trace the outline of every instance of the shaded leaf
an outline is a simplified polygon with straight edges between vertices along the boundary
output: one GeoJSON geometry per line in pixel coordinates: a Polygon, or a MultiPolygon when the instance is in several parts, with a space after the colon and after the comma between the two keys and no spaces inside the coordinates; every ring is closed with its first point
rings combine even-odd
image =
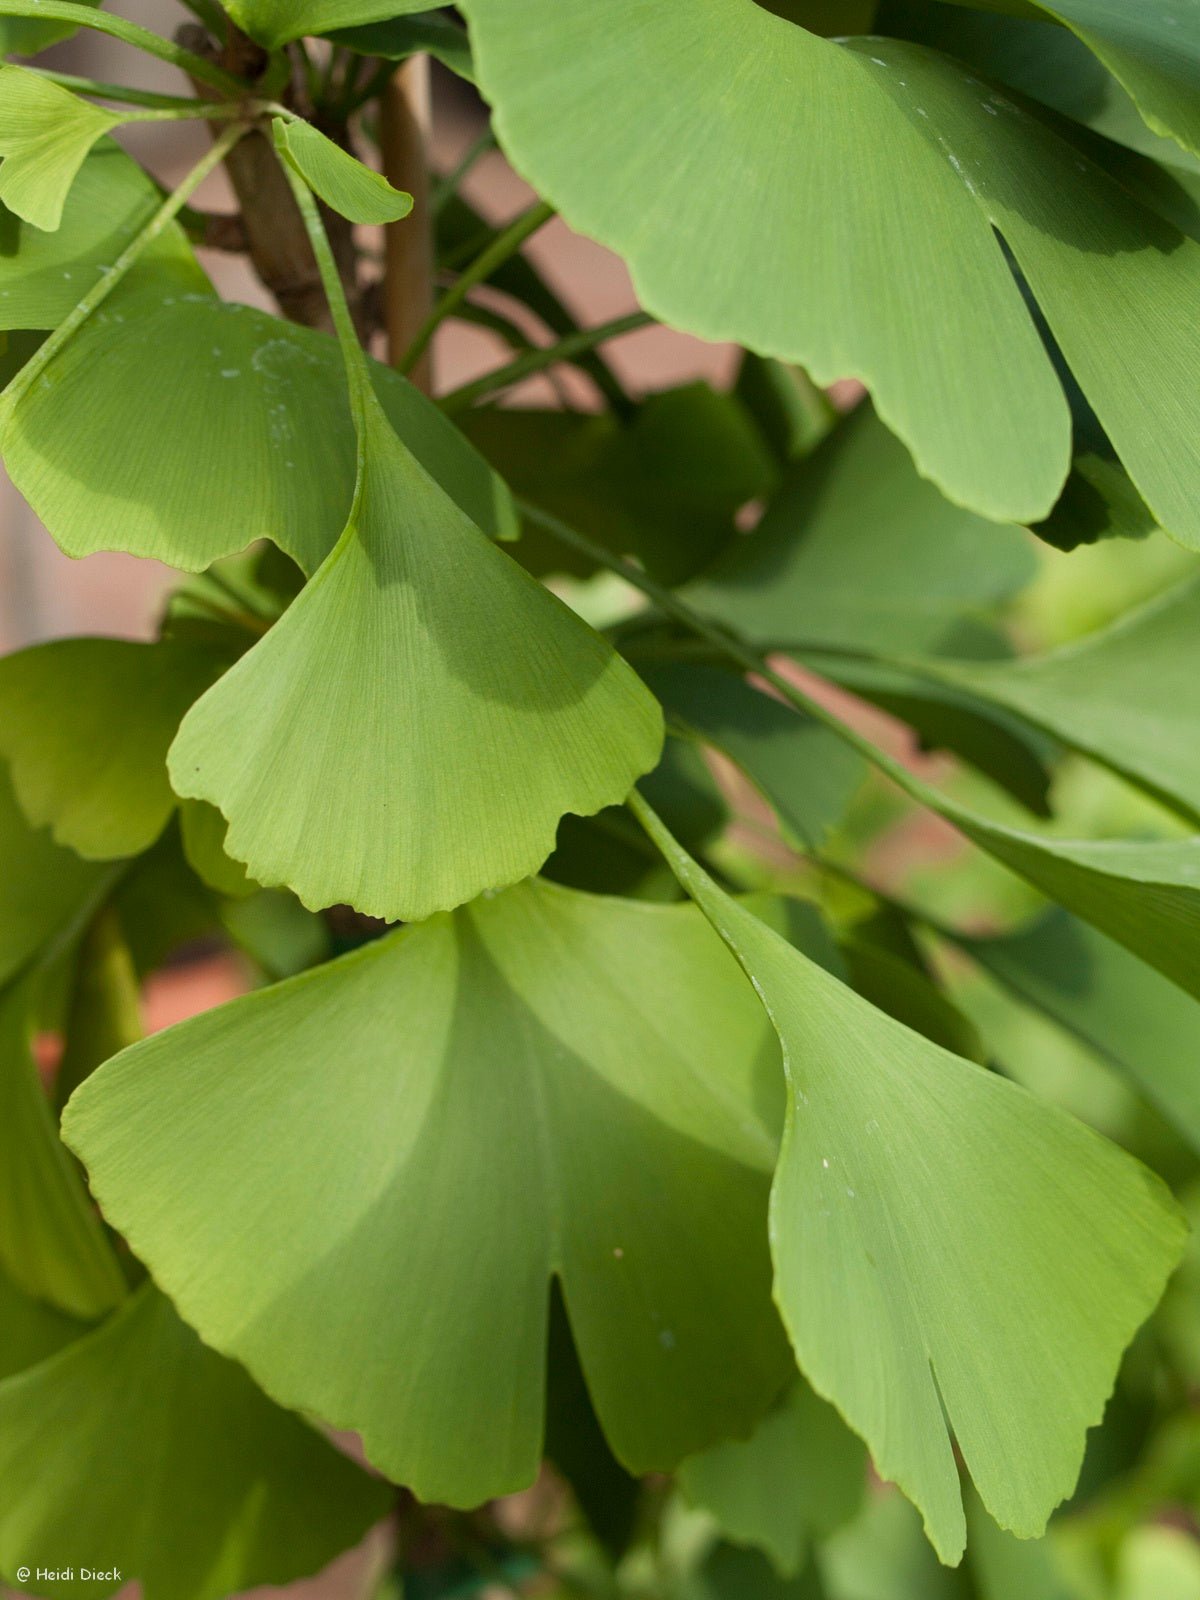
{"type": "MultiPolygon", "coordinates": [[[[4,458],[14,481],[63,549],[73,557],[116,548],[195,572],[263,537],[273,540],[311,575],[330,551],[347,516],[354,490],[355,443],[337,346],[332,339],[244,306],[223,303],[210,293],[174,293],[172,285],[132,294],[123,284],[68,344],[17,408],[3,435],[4,458]]],[[[516,531],[515,516],[504,487],[448,420],[405,380],[375,362],[370,367],[381,403],[409,449],[483,531],[495,537],[516,531]]]]}
{"type": "Polygon", "coordinates": [[[1065,1114],[924,1039],[871,1006],[724,894],[639,802],[639,814],[678,875],[750,976],[781,1038],[792,1097],[770,1210],[776,1294],[804,1373],[867,1441],[879,1470],[914,1499],[943,1561],[960,1558],[966,1535],[952,1436],[990,1513],[1025,1538],[1036,1535],[1079,1475],[1087,1429],[1100,1420],[1125,1346],[1153,1308],[1182,1252],[1185,1229],[1170,1194],[1153,1174],[1065,1114]]]}
{"type": "Polygon", "coordinates": [[[939,988],[917,960],[907,958],[877,936],[877,924],[868,921],[855,926],[838,943],[846,963],[848,979],[854,989],[875,1006],[913,1030],[959,1056],[981,1064],[987,1064],[987,1053],[976,1028],[939,988]]]}
{"type": "Polygon", "coordinates": [[[369,168],[310,124],[298,118],[289,121],[277,116],[271,123],[275,148],[299,176],[336,212],[356,223],[381,225],[394,222],[408,215],[414,205],[411,194],[396,190],[384,175],[369,168]]]}
{"type": "Polygon", "coordinates": [[[1124,948],[1057,908],[1030,926],[1004,936],[976,939],[956,936],[956,942],[1009,990],[1081,1039],[1126,1078],[1200,1151],[1200,1081],[1194,1068],[1200,1044],[1200,1004],[1124,948]]]}
{"type": "MultiPolygon", "coordinates": [[[[33,228],[0,206],[0,328],[45,330],[57,327],[161,206],[161,195],[151,178],[112,141],[104,138],[84,161],[65,205],[61,225],[53,234],[33,228]]],[[[122,289],[127,293],[156,280],[160,289],[165,274],[180,292],[207,292],[208,284],[177,224],[172,224],[148,247],[126,279],[122,289]]]]}
{"type": "Polygon", "coordinates": [[[271,1405],[238,1367],[206,1349],[149,1284],[100,1328],[33,1368],[0,1384],[0,1474],[7,1488],[0,1514],[0,1573],[14,1583],[18,1565],[74,1570],[74,1577],[42,1587],[45,1594],[74,1597],[113,1592],[130,1579],[139,1580],[148,1600],[211,1600],[261,1584],[282,1584],[314,1572],[355,1542],[388,1511],[393,1495],[386,1485],[375,1483],[304,1423],[271,1405]],[[116,1582],[79,1577],[80,1567],[119,1572],[116,1582]]]}
{"type": "Polygon", "coordinates": [[[0,1381],[31,1367],[79,1337],[87,1330],[85,1325],[22,1292],[0,1267],[0,1381]]]}
{"type": "Polygon", "coordinates": [[[642,675],[673,721],[719,750],[741,769],[776,811],[784,827],[803,849],[820,849],[829,831],[839,823],[854,793],[866,776],[866,764],[841,739],[813,720],[804,718],[769,693],[762,693],[732,672],[704,664],[671,663],[644,668],[642,675]]]}
{"type": "Polygon", "coordinates": [[[1060,1576],[1055,1562],[1051,1540],[1019,1540],[998,1527],[972,1494],[967,1500],[970,1568],[979,1592],[979,1600],[1071,1600],[1072,1592],[1060,1576]]]}
{"type": "MultiPolygon", "coordinates": [[[[0,21],[0,57],[14,55],[30,56],[73,34],[75,30],[72,24],[55,21],[26,20],[13,17],[2,17],[0,21]]],[[[96,5],[100,0],[78,0],[82,4],[96,5]]]]}
{"type": "Polygon", "coordinates": [[[874,655],[889,648],[968,655],[995,652],[995,637],[985,623],[988,613],[1031,580],[1037,568],[1028,539],[1015,529],[1000,529],[953,505],[915,473],[911,460],[866,405],[841,424],[814,454],[792,467],[754,534],[738,542],[685,593],[689,602],[761,647],[856,648],[874,655]]]}
{"type": "Polygon", "coordinates": [[[751,993],[694,908],[595,898],[536,881],[373,943],[338,961],[183,1024],[119,1056],[83,1085],[65,1114],[69,1140],[85,1157],[104,1207],[210,1343],[243,1361],[273,1395],[361,1433],[370,1459],[422,1498],[469,1506],[533,1481],[541,1453],[549,1277],[557,1274],[595,1409],[616,1455],[630,1471],[666,1468],[717,1438],[749,1429],[784,1381],[791,1361],[770,1304],[764,1206],[776,1135],[757,1105],[772,1106],[779,1058],[751,993]]]}
{"type": "Polygon", "coordinates": [[[82,165],[93,145],[121,122],[121,117],[83,100],[66,89],[25,68],[3,64],[0,73],[0,200],[14,213],[43,230],[54,231],[59,227],[66,198],[82,165]]]}
{"type": "Polygon", "coordinates": [[[59,1139],[50,1105],[38,1077],[30,1051],[29,995],[19,984],[0,996],[0,1232],[0,1265],[19,1289],[78,1318],[99,1318],[125,1296],[126,1283],[78,1171],[59,1139]]]}
{"type": "Polygon", "coordinates": [[[230,857],[223,848],[228,825],[221,813],[213,806],[201,801],[185,800],[180,806],[180,834],[185,858],[199,879],[217,893],[225,897],[238,898],[254,893],[258,887],[247,874],[243,865],[230,857]]]}
{"type": "Polygon", "coordinates": [[[684,8],[626,0],[600,8],[586,0],[534,0],[516,12],[506,0],[464,0],[481,84],[513,163],[575,228],[613,247],[631,266],[641,304],[667,323],[802,364],[820,384],[850,375],[865,380],[883,417],[951,498],[999,521],[1035,522],[1050,513],[1068,471],[1071,433],[1067,404],[996,235],[1010,248],[1079,382],[1156,518],[1182,542],[1200,546],[1200,462],[1189,417],[1200,372],[1200,337],[1192,310],[1200,287],[1200,246],[1157,219],[1068,140],[950,59],[898,40],[825,40],[739,0],[698,0],[684,8]]]}
{"type": "Polygon", "coordinates": [[[363,418],[362,468],[350,521],[333,553],[279,622],[188,714],[170,751],[169,768],[176,793],[215,804],[230,822],[224,848],[262,885],[290,887],[310,910],[341,903],[386,920],[416,921],[534,873],[550,854],[563,813],[590,814],[625,797],[636,778],[656,765],[662,744],[662,711],[614,649],[486,538],[400,441],[371,395],[363,418]]]}
{"type": "Polygon", "coordinates": [[[97,637],[50,641],[0,659],[0,755],[10,763],[11,780],[22,809],[34,827],[49,827],[54,839],[88,859],[107,860],[140,854],[158,838],[176,804],[166,774],[166,754],[184,713],[218,675],[225,661],[211,650],[169,640],[150,645],[97,637]]]}
{"type": "Polygon", "coordinates": [[[63,1052],[54,1076],[55,1103],[61,1109],[76,1087],[101,1063],[143,1036],[139,977],[116,910],[109,904],[99,910],[82,937],[75,958],[64,1035],[63,1052]]]}
{"type": "Polygon", "coordinates": [[[329,35],[332,43],[368,56],[401,61],[415,54],[427,53],[461,78],[474,82],[474,69],[467,32],[449,17],[435,12],[413,17],[396,17],[390,20],[337,31],[329,35]]]}
{"type": "Polygon", "coordinates": [[[966,1573],[941,1567],[922,1534],[920,1519],[905,1499],[895,1492],[871,1495],[861,1515],[852,1524],[836,1533],[821,1552],[821,1566],[833,1600],[977,1600],[966,1573]]]}
{"type": "Polygon", "coordinates": [[[746,1441],[727,1441],[684,1463],[678,1478],[688,1501],[714,1515],[726,1539],[764,1551],[783,1575],[799,1573],[812,1540],[825,1538],[854,1515],[866,1493],[867,1467],[864,1445],[846,1426],[836,1412],[800,1379],[746,1441]]]}
{"type": "Polygon", "coordinates": [[[6,984],[47,947],[76,929],[113,877],[112,869],[85,861],[53,842],[48,832],[31,829],[13,793],[6,768],[0,765],[0,985],[6,984]]]}

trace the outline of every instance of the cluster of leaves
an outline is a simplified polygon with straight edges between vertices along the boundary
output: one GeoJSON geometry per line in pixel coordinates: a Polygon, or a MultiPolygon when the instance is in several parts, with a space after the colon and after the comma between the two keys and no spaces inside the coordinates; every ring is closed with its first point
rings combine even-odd
{"type": "Polygon", "coordinates": [[[205,92],[178,100],[11,64],[0,68],[0,323],[6,331],[0,449],[13,480],[68,555],[117,548],[182,572],[154,643],[73,638],[0,660],[0,1570],[117,1568],[155,1600],[202,1600],[317,1570],[400,1502],[405,1594],[455,1595],[489,1581],[597,1597],[1126,1600],[1196,1591],[1200,1564],[1186,1534],[1148,1524],[1165,1505],[1200,1515],[1194,1264],[1155,1311],[1185,1250],[1184,1200],[1200,1180],[1200,754],[1197,396],[1200,392],[1200,2],[1160,0],[1146,13],[1099,0],[964,7],[931,1],[463,0],[461,21],[387,0],[193,0],[211,49],[167,41],[74,0],[0,0],[4,49],[29,54],[78,27],[98,28],[182,68],[205,92]],[[508,230],[491,229],[447,180],[427,216],[356,156],[393,63],[425,50],[481,85],[506,154],[546,199],[508,230]],[[252,142],[277,165],[338,336],[221,300],[196,259],[190,197],[216,164],[252,142]],[[449,315],[482,322],[510,343],[510,362],[437,404],[363,349],[359,265],[329,243],[344,226],[434,227],[445,292],[400,369],[449,315]],[[1039,589],[1032,527],[1048,546],[1155,553],[1172,580],[1062,648],[1014,652],[1013,608],[1039,589]],[[553,208],[626,258],[645,313],[581,330],[520,249],[553,208]],[[648,318],[745,347],[734,386],[628,396],[600,346],[648,318]],[[260,981],[240,1000],[141,1041],[138,985],[175,952],[203,938],[241,949],[260,981]],[[919,808],[974,847],[916,903],[867,886],[880,840],[919,808]],[[110,136],[122,123],[185,117],[213,123],[213,150],[167,198],[110,136]],[[531,1485],[548,1457],[573,1508],[536,1539],[477,1509],[531,1485]],[[592,382],[598,409],[502,409],[494,399],[526,375],[568,361],[592,382]],[[955,760],[940,784],[865,735],[854,696],[955,760]],[[731,793],[773,819],[765,852],[731,822],[731,793]],[[871,398],[840,417],[817,386],[850,375],[871,398]],[[313,1424],[356,1431],[375,1477],[334,1449],[313,1424]],[[50,1095],[34,1064],[41,1034],[64,1042],[50,1095]]]}

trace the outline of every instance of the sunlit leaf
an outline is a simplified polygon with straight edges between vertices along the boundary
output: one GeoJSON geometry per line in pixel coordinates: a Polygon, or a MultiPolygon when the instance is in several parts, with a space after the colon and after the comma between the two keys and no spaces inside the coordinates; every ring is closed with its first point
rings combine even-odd
{"type": "Polygon", "coordinates": [[[50,1104],[39,1080],[30,1051],[29,994],[19,984],[0,995],[0,1264],[20,1290],[79,1318],[97,1318],[123,1299],[127,1287],[99,1218],[81,1182],[78,1170],[59,1140],[50,1104]]]}
{"type": "Polygon", "coordinates": [[[590,814],[624,799],[636,778],[656,765],[662,742],[662,712],[632,671],[610,646],[485,537],[399,440],[379,406],[370,404],[364,420],[363,467],[349,524],[333,553],[274,629],[187,714],[168,764],[176,793],[215,804],[230,822],[225,848],[260,884],[290,887],[311,910],[341,902],[388,920],[416,921],[536,872],[549,854],[563,813],[590,814]]]}
{"type": "Polygon", "coordinates": [[[300,119],[286,121],[278,116],[272,123],[274,143],[281,156],[312,189],[335,211],[356,223],[381,225],[394,222],[408,215],[413,205],[412,195],[394,188],[383,174],[373,171],[310,124],[300,119]]]}
{"type": "Polygon", "coordinates": [[[208,1342],[241,1360],[276,1397],[361,1433],[370,1459],[421,1497],[467,1506],[533,1481],[541,1451],[549,1278],[557,1274],[595,1408],[616,1455],[631,1469],[667,1468],[715,1439],[747,1431],[786,1380],[790,1359],[770,1305],[765,1201],[775,1147],[778,1053],[750,989],[694,908],[595,898],[536,881],[367,946],[350,956],[190,1021],[117,1057],[80,1088],[65,1114],[69,1141],[85,1158],[101,1203],[208,1342]]]}
{"type": "Polygon", "coordinates": [[[387,19],[430,9],[429,0],[229,0],[226,8],[235,22],[260,43],[273,48],[307,34],[321,34],[334,30],[387,19]]]}
{"type": "Polygon", "coordinates": [[[393,1495],[386,1485],[375,1483],[304,1423],[271,1405],[238,1367],[205,1348],[151,1285],[145,1287],[96,1331],[0,1386],[0,1475],[6,1487],[0,1511],[0,1574],[15,1584],[17,1568],[73,1569],[69,1578],[39,1584],[46,1595],[69,1597],[106,1594],[138,1579],[148,1600],[211,1600],[262,1584],[282,1584],[319,1570],[387,1513],[393,1495]],[[82,1568],[117,1576],[95,1580],[82,1576],[82,1568]]]}
{"type": "Polygon", "coordinates": [[[798,1573],[813,1539],[825,1538],[854,1515],[866,1491],[866,1455],[860,1439],[848,1430],[834,1409],[800,1380],[746,1441],[727,1441],[686,1462],[679,1475],[680,1484],[691,1503],[714,1514],[725,1538],[763,1550],[783,1575],[798,1573]]]}
{"type": "Polygon", "coordinates": [[[9,762],[12,786],[33,827],[49,827],[55,840],[91,860],[113,859],[142,853],[159,836],[176,804],[166,774],[166,752],[186,710],[218,676],[225,661],[211,650],[170,641],[147,645],[98,637],[51,641],[0,659],[0,755],[9,762]]]}
{"type": "MultiPolygon", "coordinates": [[[[0,206],[0,327],[11,329],[50,329],[57,326],[110,266],[161,205],[161,195],[149,176],[110,140],[102,140],[84,162],[65,205],[61,225],[53,234],[31,226],[0,206]]],[[[172,225],[150,245],[125,282],[130,291],[168,272],[176,292],[208,292],[208,285],[178,225],[172,225]]]]}
{"type": "Polygon", "coordinates": [[[14,213],[43,230],[53,231],[59,227],[66,198],[82,165],[93,145],[122,121],[121,117],[88,102],[26,68],[2,65],[0,73],[0,200],[14,213]]]}
{"type": "Polygon", "coordinates": [[[912,1497],[943,1560],[959,1559],[966,1535],[954,1443],[995,1520],[1024,1537],[1035,1536],[1078,1477],[1087,1429],[1100,1420],[1124,1348],[1153,1308],[1182,1252],[1185,1229],[1170,1194],[1155,1176],[1064,1113],[922,1038],[871,1006],[724,894],[640,805],[646,826],[754,983],[781,1037],[791,1091],[784,1142],[772,1196],[771,1227],[777,1297],[804,1373],[867,1441],[878,1469],[912,1497]]]}
{"type": "Polygon", "coordinates": [[[994,635],[984,622],[989,612],[1031,580],[1037,567],[1026,535],[985,522],[955,506],[916,474],[910,458],[866,405],[839,426],[814,455],[795,464],[752,535],[738,542],[685,593],[688,601],[762,647],[857,648],[875,655],[891,646],[913,652],[994,653],[994,635]]]}
{"type": "MultiPolygon", "coordinates": [[[[73,557],[116,548],[195,572],[263,537],[273,540],[311,574],[334,546],[350,506],[354,490],[355,446],[338,349],[332,339],[241,305],[223,303],[209,292],[182,294],[163,286],[129,294],[122,285],[74,337],[17,407],[1,441],[10,475],[64,550],[73,557]]],[[[481,529],[494,537],[515,532],[515,517],[505,488],[449,421],[404,379],[373,362],[371,370],[380,400],[407,447],[481,529]]]]}
{"type": "Polygon", "coordinates": [[[882,416],[951,498],[999,521],[1040,521],[1056,502],[1070,463],[1070,421],[1062,391],[996,235],[1008,245],[1067,360],[1148,505],[1176,538],[1200,546],[1200,459],[1189,417],[1200,372],[1200,337],[1193,312],[1200,286],[1200,247],[1144,208],[1066,138],[948,58],[898,40],[819,38],[745,0],[697,0],[685,7],[628,0],[599,7],[587,0],[464,0],[481,84],[513,163],[580,231],[603,240],[631,265],[641,304],[668,323],[800,363],[822,384],[850,375],[866,381],[882,416]]]}

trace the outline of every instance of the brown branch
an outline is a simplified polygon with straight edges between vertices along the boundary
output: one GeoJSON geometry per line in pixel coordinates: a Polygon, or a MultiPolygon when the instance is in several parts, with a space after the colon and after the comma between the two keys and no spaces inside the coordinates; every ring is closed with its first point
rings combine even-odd
{"type": "MultiPolygon", "coordinates": [[[[417,56],[404,63],[390,80],[382,98],[380,140],[384,172],[394,186],[413,194],[413,211],[406,219],[389,225],[385,231],[384,317],[388,335],[389,361],[398,364],[432,309],[434,288],[434,247],[427,148],[430,123],[430,82],[428,57],[417,56]]],[[[427,351],[410,374],[412,381],[429,393],[433,387],[432,354],[427,351]]]]}

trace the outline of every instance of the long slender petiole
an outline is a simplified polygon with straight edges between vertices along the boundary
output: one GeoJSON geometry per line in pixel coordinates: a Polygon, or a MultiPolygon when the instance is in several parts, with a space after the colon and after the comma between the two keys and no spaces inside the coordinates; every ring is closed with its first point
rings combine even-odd
{"type": "Polygon", "coordinates": [[[519,357],[512,362],[442,397],[439,403],[446,414],[457,414],[489,396],[559,364],[575,362],[604,343],[652,325],[655,320],[645,312],[635,312],[604,324],[569,335],[551,346],[537,348],[519,357]]]}

